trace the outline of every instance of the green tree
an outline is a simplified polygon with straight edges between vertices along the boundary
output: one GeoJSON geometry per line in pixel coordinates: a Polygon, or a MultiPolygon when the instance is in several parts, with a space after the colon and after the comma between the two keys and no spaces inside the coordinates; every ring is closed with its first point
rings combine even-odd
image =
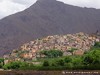
{"type": "Polygon", "coordinates": [[[76,57],[78,56],[74,57],[72,61],[73,67],[73,69],[82,69],[83,65],[84,67],[82,59],[80,56],[76,57]]]}
{"type": "Polygon", "coordinates": [[[0,68],[2,68],[4,64],[4,59],[2,58],[0,58],[0,68]]]}
{"type": "Polygon", "coordinates": [[[64,61],[67,63],[72,62],[72,58],[70,56],[66,56],[68,57],[65,57],[64,61]]]}
{"type": "Polygon", "coordinates": [[[84,63],[88,65],[91,64],[100,64],[100,50],[93,50],[88,53],[89,54],[84,55],[84,60],[83,58],[84,63]]]}
{"type": "Polygon", "coordinates": [[[43,54],[50,58],[52,58],[59,57],[63,55],[63,52],[59,50],[44,50],[39,53],[42,54],[43,54]]]}
{"type": "Polygon", "coordinates": [[[65,64],[64,60],[62,59],[60,59],[56,61],[57,66],[64,66],[65,64]]]}
{"type": "Polygon", "coordinates": [[[43,63],[43,66],[46,66],[44,67],[49,66],[49,63],[46,59],[43,63]]]}
{"type": "Polygon", "coordinates": [[[8,63],[3,66],[4,69],[25,69],[26,67],[26,70],[29,66],[29,64],[25,62],[18,61],[14,61],[9,63],[8,63]]]}
{"type": "Polygon", "coordinates": [[[100,47],[100,42],[96,42],[94,46],[95,47],[100,47]]]}
{"type": "Polygon", "coordinates": [[[19,69],[20,67],[21,62],[17,61],[13,62],[10,63],[10,68],[13,69],[19,69]]]}

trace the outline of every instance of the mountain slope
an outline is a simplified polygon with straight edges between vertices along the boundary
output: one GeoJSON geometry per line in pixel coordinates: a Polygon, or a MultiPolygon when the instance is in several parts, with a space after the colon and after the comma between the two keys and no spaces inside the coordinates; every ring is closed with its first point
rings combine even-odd
{"type": "Polygon", "coordinates": [[[29,41],[34,39],[39,38],[50,35],[59,34],[75,33],[78,32],[93,33],[100,29],[100,10],[89,8],[82,8],[65,4],[61,2],[54,0],[38,0],[36,3],[29,8],[21,12],[17,13],[13,15],[11,15],[1,20],[0,21],[0,55],[1,55],[8,52],[13,49],[17,48],[18,47],[22,44],[29,41]]]}

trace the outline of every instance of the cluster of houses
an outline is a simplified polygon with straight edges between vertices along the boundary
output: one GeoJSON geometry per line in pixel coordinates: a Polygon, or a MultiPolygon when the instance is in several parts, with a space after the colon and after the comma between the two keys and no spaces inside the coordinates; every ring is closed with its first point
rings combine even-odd
{"type": "MultiPolygon", "coordinates": [[[[63,56],[72,55],[83,55],[84,53],[85,52],[89,50],[90,50],[90,48],[94,45],[96,41],[99,42],[100,42],[100,39],[99,39],[94,36],[92,36],[81,32],[79,33],[73,34],[61,35],[47,36],[46,38],[40,39],[35,40],[30,42],[23,45],[17,50],[13,50],[11,54],[7,56],[6,54],[5,57],[6,58],[11,58],[15,60],[26,59],[30,59],[32,60],[37,58],[38,56],[39,58],[39,52],[43,50],[61,50],[63,52],[63,56]]],[[[45,57],[43,54],[42,57],[45,57]]]]}

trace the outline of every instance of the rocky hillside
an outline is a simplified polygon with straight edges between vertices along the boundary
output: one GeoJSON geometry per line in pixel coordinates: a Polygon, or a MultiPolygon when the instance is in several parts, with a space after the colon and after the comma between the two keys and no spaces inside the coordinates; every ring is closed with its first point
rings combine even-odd
{"type": "MultiPolygon", "coordinates": [[[[61,50],[63,52],[63,56],[72,55],[83,55],[84,53],[85,52],[89,50],[95,43],[96,41],[99,42],[100,42],[100,38],[97,38],[94,36],[86,34],[80,32],[80,33],[73,34],[61,35],[48,36],[44,38],[38,39],[30,42],[23,45],[18,49],[11,51],[13,52],[8,55],[5,55],[4,58],[14,60],[25,60],[23,59],[28,60],[32,60],[36,59],[39,55],[39,52],[45,50],[61,50]]],[[[43,54],[42,57],[45,57],[43,54]]]]}
{"type": "Polygon", "coordinates": [[[63,3],[55,0],[36,0],[38,1],[29,8],[23,11],[9,16],[1,20],[0,21],[0,55],[2,55],[9,52],[14,49],[18,48],[19,47],[23,44],[34,39],[40,38],[51,35],[55,35],[55,34],[59,35],[59,34],[61,35],[69,33],[83,32],[88,33],[94,33],[98,30],[99,32],[100,28],[100,10],[95,9],[91,8],[83,8],[66,4],[63,3]]]}

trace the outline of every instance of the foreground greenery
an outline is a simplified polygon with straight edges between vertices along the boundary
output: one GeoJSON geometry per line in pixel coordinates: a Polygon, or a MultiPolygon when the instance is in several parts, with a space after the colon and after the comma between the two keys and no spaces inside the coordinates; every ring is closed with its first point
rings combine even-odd
{"type": "Polygon", "coordinates": [[[76,69],[74,70],[79,69],[84,70],[88,69],[86,70],[92,70],[92,69],[96,70],[100,70],[100,42],[96,42],[98,43],[94,43],[96,44],[91,48],[89,52],[87,52],[82,56],[68,56],[64,57],[62,56],[62,52],[58,51],[53,51],[55,52],[51,51],[50,52],[44,51],[40,53],[42,53],[48,56],[46,57],[48,58],[41,58],[35,61],[34,60],[32,61],[33,63],[29,62],[23,62],[19,61],[11,62],[7,64],[2,63],[5,61],[2,59],[0,59],[0,68],[6,69],[10,69],[25,70],[61,70],[72,69],[70,70],[76,69]],[[34,62],[40,62],[40,64],[33,64],[34,62]]]}
{"type": "Polygon", "coordinates": [[[41,53],[39,54],[42,54],[46,56],[48,58],[54,58],[63,56],[63,52],[60,50],[52,50],[46,51],[48,50],[44,50],[39,52],[41,53]]]}

